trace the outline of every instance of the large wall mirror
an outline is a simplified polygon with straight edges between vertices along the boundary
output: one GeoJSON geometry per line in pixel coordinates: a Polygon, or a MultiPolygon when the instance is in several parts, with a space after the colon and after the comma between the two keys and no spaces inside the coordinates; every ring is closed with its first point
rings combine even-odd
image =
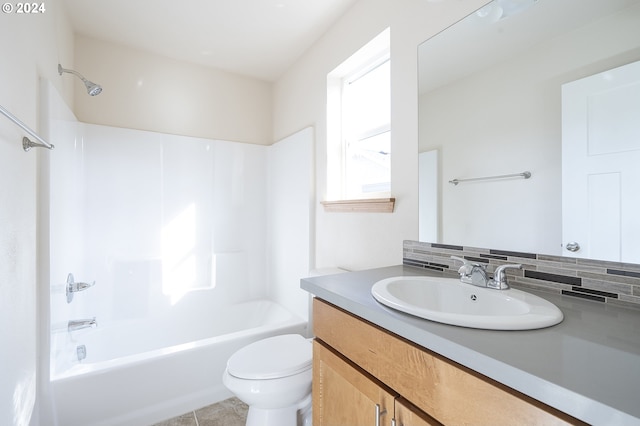
{"type": "Polygon", "coordinates": [[[640,263],[640,0],[495,0],[419,46],[419,77],[420,241],[640,263]]]}

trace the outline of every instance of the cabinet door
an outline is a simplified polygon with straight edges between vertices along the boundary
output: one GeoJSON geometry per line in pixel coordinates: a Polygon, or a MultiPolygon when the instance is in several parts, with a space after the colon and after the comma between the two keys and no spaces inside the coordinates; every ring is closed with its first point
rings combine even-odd
{"type": "Polygon", "coordinates": [[[353,365],[317,341],[313,342],[313,426],[363,426],[390,425],[394,410],[394,395],[382,384],[353,365]]]}
{"type": "Polygon", "coordinates": [[[399,397],[395,402],[395,426],[441,426],[442,424],[414,406],[407,401],[399,397]]]}

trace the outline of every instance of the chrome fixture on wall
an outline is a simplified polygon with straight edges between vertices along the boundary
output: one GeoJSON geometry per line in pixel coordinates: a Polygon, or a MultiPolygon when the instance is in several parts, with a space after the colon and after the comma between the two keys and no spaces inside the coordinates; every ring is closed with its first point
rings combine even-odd
{"type": "Polygon", "coordinates": [[[478,263],[472,263],[463,258],[456,256],[450,256],[451,258],[462,262],[463,264],[458,270],[461,282],[481,287],[500,290],[506,290],[510,288],[507,282],[507,278],[505,273],[505,269],[522,269],[522,264],[506,264],[500,265],[495,268],[493,278],[490,278],[486,270],[486,266],[478,263]]]}
{"type": "Polygon", "coordinates": [[[70,320],[69,319],[67,328],[69,332],[75,331],[87,328],[97,327],[96,317],[88,319],[70,320]]]}
{"type": "Polygon", "coordinates": [[[95,286],[95,281],[91,283],[79,282],[75,282],[73,274],[69,273],[67,278],[66,293],[67,303],[70,303],[73,299],[74,293],[85,290],[90,287],[95,286]]]}
{"type": "Polygon", "coordinates": [[[521,177],[528,180],[531,176],[531,172],[525,171],[526,172],[511,174],[495,176],[480,177],[476,178],[454,179],[448,182],[455,185],[457,185],[462,182],[478,181],[491,180],[501,179],[514,178],[521,177]]]}
{"type": "Polygon", "coordinates": [[[24,151],[28,151],[34,147],[44,147],[53,150],[54,146],[43,139],[35,132],[32,130],[24,123],[14,115],[1,105],[0,106],[0,113],[6,117],[15,124],[17,125],[37,140],[37,142],[32,142],[28,137],[23,137],[23,147],[24,151]]]}
{"type": "Polygon", "coordinates": [[[64,68],[58,63],[58,71],[61,76],[64,73],[70,73],[78,77],[82,80],[86,87],[87,91],[90,96],[95,96],[101,93],[102,87],[99,85],[90,81],[85,78],[79,73],[73,70],[64,68]]]}
{"type": "Polygon", "coordinates": [[[86,358],[87,354],[86,345],[80,345],[76,347],[76,352],[78,361],[81,361],[86,358]]]}

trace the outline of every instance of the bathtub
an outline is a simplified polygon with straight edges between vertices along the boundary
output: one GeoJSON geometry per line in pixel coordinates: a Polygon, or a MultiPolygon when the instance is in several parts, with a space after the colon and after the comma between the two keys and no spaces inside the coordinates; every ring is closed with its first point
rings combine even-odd
{"type": "Polygon", "coordinates": [[[222,376],[228,358],[237,350],[250,343],[263,338],[286,333],[307,334],[307,323],[275,303],[262,300],[232,305],[224,308],[212,310],[222,321],[213,321],[209,318],[201,319],[206,327],[182,327],[178,324],[146,323],[139,321],[100,325],[95,329],[73,332],[79,336],[67,344],[69,350],[56,356],[67,359],[52,368],[51,387],[57,426],[136,426],[149,425],[213,403],[232,396],[222,383],[222,376]],[[81,344],[86,347],[86,358],[81,361],[67,362],[76,355],[76,347],[81,344]]]}

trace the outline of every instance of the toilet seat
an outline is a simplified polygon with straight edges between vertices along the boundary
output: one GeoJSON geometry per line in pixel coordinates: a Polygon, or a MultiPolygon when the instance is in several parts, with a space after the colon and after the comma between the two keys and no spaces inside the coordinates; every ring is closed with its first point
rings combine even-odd
{"type": "Polygon", "coordinates": [[[227,370],[229,374],[240,379],[255,380],[276,379],[295,375],[310,369],[312,364],[312,344],[299,334],[287,334],[264,339],[253,343],[240,349],[230,357],[227,363],[227,370]]]}

